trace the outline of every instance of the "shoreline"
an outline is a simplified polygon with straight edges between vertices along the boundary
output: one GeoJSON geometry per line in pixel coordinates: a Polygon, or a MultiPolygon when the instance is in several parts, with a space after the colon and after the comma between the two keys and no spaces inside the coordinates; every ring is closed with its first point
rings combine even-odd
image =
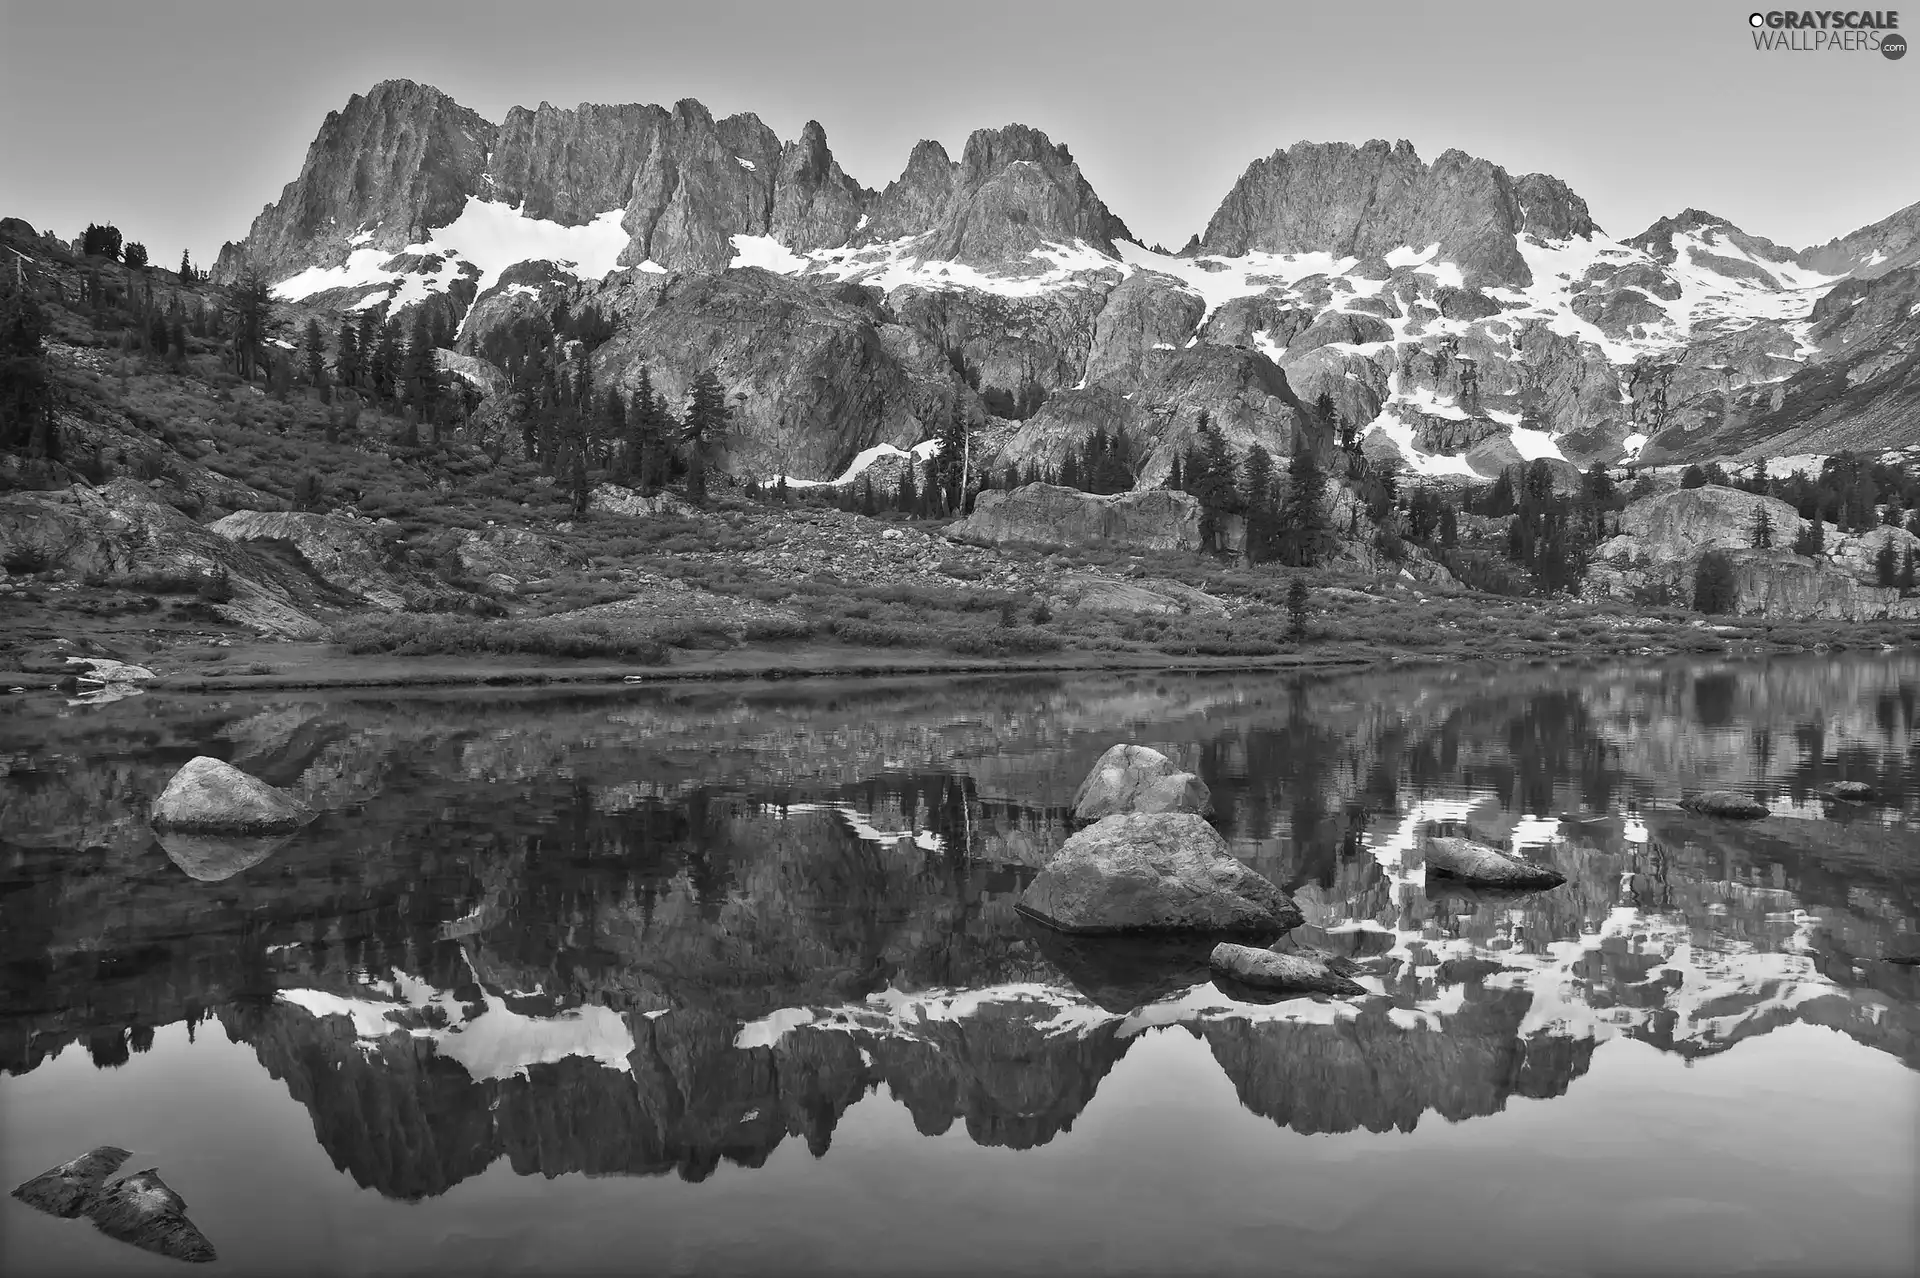
{"type": "MultiPolygon", "coordinates": [[[[1159,656],[1143,653],[1091,653],[1035,659],[974,658],[934,652],[888,654],[884,649],[824,649],[795,653],[766,648],[686,653],[664,666],[636,666],[583,659],[570,663],[502,658],[350,656],[332,644],[264,643],[235,647],[236,667],[255,657],[277,656],[291,669],[249,670],[168,671],[137,685],[142,691],[183,693],[569,687],[591,689],[724,682],[777,682],[833,679],[1098,674],[1349,673],[1390,667],[1464,665],[1480,662],[1576,662],[1626,658],[1628,654],[1599,647],[1472,653],[1439,651],[1384,654],[1283,654],[1255,657],[1159,656]]],[[[1828,646],[1732,644],[1723,656],[1736,659],[1826,651],[1828,646]]],[[[0,672],[0,685],[22,686],[26,694],[53,691],[47,673],[0,672]]],[[[1665,658],[1689,655],[1676,646],[1637,655],[1665,658]]]]}

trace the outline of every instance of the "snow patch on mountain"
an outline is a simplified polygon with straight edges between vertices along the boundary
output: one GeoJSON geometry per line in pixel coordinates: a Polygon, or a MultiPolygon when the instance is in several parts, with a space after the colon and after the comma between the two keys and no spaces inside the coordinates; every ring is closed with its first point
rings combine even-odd
{"type": "MultiPolygon", "coordinates": [[[[311,267],[277,284],[274,296],[293,303],[332,289],[398,285],[391,302],[395,310],[441,293],[467,263],[478,271],[477,288],[484,293],[507,268],[523,261],[550,261],[588,279],[598,279],[615,269],[630,237],[620,225],[624,210],[608,210],[580,227],[526,216],[520,208],[471,196],[456,221],[433,231],[425,242],[406,246],[396,254],[369,247],[355,247],[344,264],[333,267],[311,267]],[[439,257],[445,264],[434,273],[391,271],[387,265],[400,256],[439,257]]],[[[354,244],[371,237],[371,231],[354,236],[354,244]]],[[[387,299],[376,297],[362,303],[363,307],[387,299]]]]}

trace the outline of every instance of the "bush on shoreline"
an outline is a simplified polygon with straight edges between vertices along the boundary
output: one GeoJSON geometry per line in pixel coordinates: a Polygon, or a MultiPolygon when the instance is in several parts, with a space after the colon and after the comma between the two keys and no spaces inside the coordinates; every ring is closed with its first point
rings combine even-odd
{"type": "Polygon", "coordinates": [[[540,619],[486,620],[442,614],[390,614],[352,619],[336,627],[335,638],[349,653],[406,656],[459,655],[531,655],[564,658],[608,658],[650,665],[665,664],[670,645],[654,634],[623,630],[603,622],[554,623],[540,619]]]}

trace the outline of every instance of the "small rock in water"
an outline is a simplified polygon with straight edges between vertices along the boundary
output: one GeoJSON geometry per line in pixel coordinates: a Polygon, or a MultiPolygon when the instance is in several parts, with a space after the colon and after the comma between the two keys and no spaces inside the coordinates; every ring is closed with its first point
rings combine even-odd
{"type": "Polygon", "coordinates": [[[1430,837],[1423,842],[1423,855],[1427,871],[1476,885],[1505,888],[1551,888],[1565,883],[1565,876],[1548,867],[1537,865],[1494,848],[1462,838],[1448,837],[1430,837]]]}
{"type": "Polygon", "coordinates": [[[184,831],[247,833],[255,834],[289,832],[297,829],[312,815],[307,807],[293,797],[220,760],[201,755],[180,768],[153,806],[154,825],[184,831]]]}
{"type": "Polygon", "coordinates": [[[1710,791],[1681,800],[1680,806],[1685,810],[1703,815],[1732,819],[1758,819],[1767,817],[1771,812],[1765,805],[1750,796],[1731,791],[1710,791]]]}
{"type": "Polygon", "coordinates": [[[1843,781],[1835,783],[1829,788],[1828,793],[1832,798],[1845,801],[1857,802],[1874,800],[1877,796],[1876,788],[1867,783],[1855,781],[1843,781]]]}
{"type": "Polygon", "coordinates": [[[81,1214],[87,1203],[111,1174],[131,1156],[127,1150],[102,1145],[69,1162],[45,1172],[22,1184],[12,1191],[13,1196],[38,1209],[62,1217],[73,1217],[81,1214]]]}
{"type": "Polygon", "coordinates": [[[1208,962],[1213,971],[1258,988],[1292,992],[1315,992],[1349,996],[1368,993],[1365,988],[1329,966],[1322,956],[1299,953],[1284,953],[1237,944],[1224,942],[1214,947],[1208,962]]]}

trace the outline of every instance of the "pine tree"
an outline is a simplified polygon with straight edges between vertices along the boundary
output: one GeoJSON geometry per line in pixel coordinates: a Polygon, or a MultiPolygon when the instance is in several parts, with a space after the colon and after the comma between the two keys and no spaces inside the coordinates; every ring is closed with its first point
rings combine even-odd
{"type": "Polygon", "coordinates": [[[426,307],[416,309],[400,377],[406,384],[406,397],[421,419],[430,422],[434,421],[438,404],[438,370],[426,307]]]}
{"type": "Polygon", "coordinates": [[[1736,586],[1733,561],[1726,551],[1709,551],[1700,561],[1695,571],[1693,606],[1696,611],[1711,615],[1725,614],[1732,611],[1736,602],[1736,586]]]}
{"type": "Polygon", "coordinates": [[[1295,577],[1288,587],[1286,598],[1286,606],[1289,618],[1289,636],[1295,643],[1305,638],[1306,624],[1310,600],[1310,590],[1303,579],[1295,577]]]}
{"type": "Polygon", "coordinates": [[[1751,526],[1751,543],[1756,549],[1769,550],[1774,546],[1775,531],[1770,513],[1766,506],[1762,505],[1756,510],[1751,526]]]}
{"type": "Polygon", "coordinates": [[[728,415],[724,389],[710,366],[697,373],[690,387],[686,413],[680,434],[681,441],[688,455],[687,497],[695,503],[704,501],[706,494],[706,473],[710,460],[709,454],[717,447],[727,427],[728,415]]]}
{"type": "Polygon", "coordinates": [[[1684,490],[1700,489],[1708,484],[1708,477],[1704,469],[1699,464],[1690,464],[1683,470],[1680,483],[1680,487],[1684,490]]]}
{"type": "Polygon", "coordinates": [[[1453,549],[1458,547],[1458,523],[1456,510],[1449,504],[1442,509],[1439,520],[1439,541],[1443,549],[1453,549]]]}
{"type": "Polygon", "coordinates": [[[191,286],[197,282],[196,273],[190,262],[188,251],[183,249],[178,273],[181,284],[187,286],[191,286]]]}
{"type": "Polygon", "coordinates": [[[589,506],[590,493],[584,448],[576,446],[571,452],[570,487],[573,507],[577,516],[585,514],[589,506]]]}
{"type": "Polygon", "coordinates": [[[1325,498],[1326,478],[1313,451],[1306,447],[1298,447],[1291,460],[1285,497],[1278,515],[1276,532],[1280,556],[1284,562],[1297,567],[1312,566],[1324,555],[1332,538],[1325,498]]]}
{"type": "Polygon", "coordinates": [[[870,518],[878,515],[878,505],[870,476],[863,476],[861,480],[858,509],[860,514],[870,518]]]}
{"type": "Polygon", "coordinates": [[[255,266],[247,264],[226,299],[225,314],[231,321],[230,338],[234,373],[243,380],[250,381],[269,369],[266,346],[270,331],[273,326],[271,289],[265,277],[255,266]]]}
{"type": "Polygon", "coordinates": [[[1898,576],[1897,584],[1903,594],[1912,592],[1915,587],[1915,557],[1913,548],[1910,544],[1905,550],[1898,576]]]}
{"type": "Polygon", "coordinates": [[[1184,484],[1180,457],[1177,453],[1171,460],[1169,474],[1166,487],[1173,491],[1184,491],[1184,484]]]}
{"type": "Polygon", "coordinates": [[[1899,559],[1891,536],[1884,536],[1874,560],[1876,584],[1881,587],[1893,587],[1897,582],[1899,571],[1899,559]]]}
{"type": "Polygon", "coordinates": [[[140,271],[144,271],[148,264],[148,254],[145,245],[140,242],[130,242],[125,245],[123,256],[124,264],[129,268],[140,271]]]}
{"type": "Polygon", "coordinates": [[[53,385],[43,343],[49,326],[44,312],[30,290],[16,287],[11,273],[0,274],[0,449],[57,461],[61,451],[54,413],[53,385]]]}
{"type": "Polygon", "coordinates": [[[395,394],[397,381],[401,372],[401,346],[399,320],[394,317],[383,317],[379,324],[374,357],[371,364],[371,377],[373,393],[380,400],[391,400],[395,394]]]}
{"type": "Polygon", "coordinates": [[[950,406],[940,440],[940,449],[933,459],[938,486],[949,508],[958,509],[964,501],[971,479],[971,432],[957,397],[950,406]]]}
{"type": "Polygon", "coordinates": [[[917,514],[918,502],[914,476],[915,467],[910,457],[902,467],[901,476],[896,492],[895,505],[898,510],[909,515],[917,514]]]}
{"type": "Polygon", "coordinates": [[[337,337],[334,369],[336,382],[343,387],[351,388],[359,385],[360,363],[358,334],[353,320],[342,320],[337,337]]]}
{"type": "Polygon", "coordinates": [[[1257,561],[1271,558],[1279,498],[1273,462],[1264,447],[1256,444],[1248,453],[1242,476],[1241,503],[1246,513],[1247,527],[1246,548],[1249,558],[1257,561]]]}
{"type": "Polygon", "coordinates": [[[1813,558],[1824,554],[1824,527],[1820,513],[1817,508],[1809,523],[1797,533],[1792,549],[1795,555],[1813,558]]]}
{"type": "Polygon", "coordinates": [[[309,385],[318,388],[324,387],[326,382],[326,354],[324,341],[318,319],[309,317],[303,337],[303,342],[306,378],[309,385]]]}

